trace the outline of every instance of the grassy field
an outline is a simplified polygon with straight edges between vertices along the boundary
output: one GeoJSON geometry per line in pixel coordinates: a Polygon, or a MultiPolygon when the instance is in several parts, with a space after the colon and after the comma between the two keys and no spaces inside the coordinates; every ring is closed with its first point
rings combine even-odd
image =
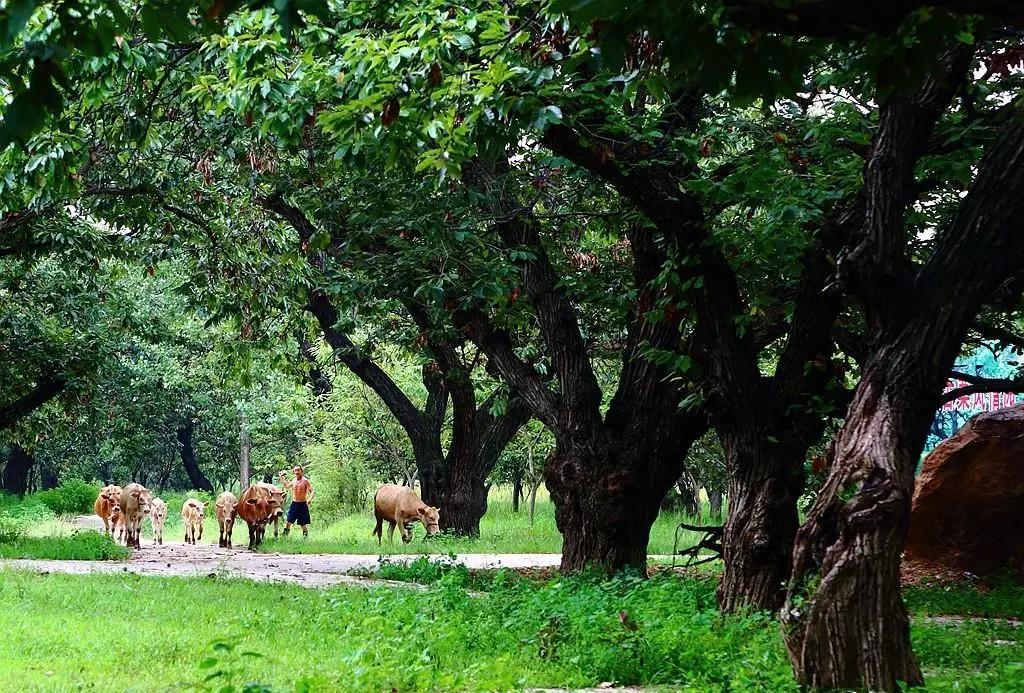
{"type": "MultiPolygon", "coordinates": [[[[646,581],[624,578],[600,583],[579,578],[537,583],[512,579],[502,571],[489,578],[483,592],[470,593],[453,575],[442,575],[427,590],[336,588],[319,590],[221,579],[142,578],[129,575],[99,576],[35,575],[9,571],[0,573],[0,630],[5,636],[0,652],[0,690],[215,690],[257,682],[275,691],[484,690],[593,686],[603,683],[671,686],[673,690],[714,691],[794,690],[777,623],[765,616],[721,618],[715,611],[714,580],[665,576],[646,581]],[[97,629],[96,614],[101,611],[113,619],[107,628],[97,629]]],[[[1024,632],[1000,621],[952,623],[915,618],[912,635],[931,690],[1024,691],[1024,632]]],[[[974,613],[990,597],[967,589],[936,594],[934,589],[912,591],[908,596],[913,611],[932,614],[937,603],[945,614],[974,613]]],[[[1004,587],[994,599],[992,611],[1017,608],[1024,599],[1023,589],[1004,587]]]]}
{"type": "MultiPolygon", "coordinates": [[[[381,547],[371,533],[375,524],[371,508],[357,514],[342,515],[314,502],[311,535],[305,540],[298,529],[287,537],[273,539],[271,534],[261,550],[268,552],[297,553],[409,554],[434,553],[558,553],[561,549],[561,536],[556,527],[553,506],[542,488],[538,498],[535,517],[532,525],[525,505],[519,513],[513,513],[509,488],[495,488],[491,493],[488,511],[481,524],[481,538],[472,539],[437,536],[427,540],[425,531],[420,524],[414,525],[414,540],[403,545],[397,532],[394,543],[388,543],[386,536],[381,547]]],[[[122,554],[108,542],[97,541],[94,533],[81,531],[69,522],[69,516],[58,517],[35,497],[31,496],[23,500],[0,496],[0,557],[87,559],[119,558],[122,554]],[[22,529],[17,543],[5,539],[2,532],[4,518],[15,518],[22,529]]],[[[211,497],[203,494],[174,492],[160,495],[169,507],[164,540],[182,541],[180,509],[186,498],[193,496],[208,503],[202,543],[217,544],[218,530],[211,497]]],[[[649,549],[650,554],[671,554],[676,528],[681,521],[694,521],[680,513],[664,512],[652,528],[649,549]]],[[[234,539],[237,546],[247,542],[246,526],[240,520],[236,525],[234,539]]],[[[693,532],[680,532],[680,548],[691,545],[699,539],[693,532]]],[[[143,551],[152,538],[151,525],[146,521],[143,530],[143,551]]],[[[78,515],[91,512],[91,502],[88,510],[78,510],[78,515]]],[[[700,523],[713,524],[706,516],[700,523]]]]}
{"type": "MultiPolygon", "coordinates": [[[[376,523],[369,507],[366,512],[333,519],[325,525],[315,511],[309,539],[303,539],[295,533],[286,538],[267,541],[263,550],[287,553],[416,554],[421,553],[560,553],[561,537],[555,524],[554,507],[542,489],[538,497],[535,517],[532,526],[525,506],[517,513],[513,512],[509,488],[496,488],[491,491],[487,512],[481,523],[481,537],[470,539],[439,536],[428,539],[422,525],[414,524],[414,539],[408,544],[403,544],[396,529],[394,544],[388,544],[386,524],[383,543],[379,547],[376,538],[370,535],[376,523]]],[[[653,526],[648,548],[650,554],[671,554],[676,528],[681,521],[694,522],[681,513],[663,512],[653,526]]],[[[698,538],[693,532],[681,532],[680,548],[692,545],[698,538]]],[[[704,524],[714,524],[705,517],[704,524]]],[[[246,536],[243,527],[240,536],[246,536]]]]}

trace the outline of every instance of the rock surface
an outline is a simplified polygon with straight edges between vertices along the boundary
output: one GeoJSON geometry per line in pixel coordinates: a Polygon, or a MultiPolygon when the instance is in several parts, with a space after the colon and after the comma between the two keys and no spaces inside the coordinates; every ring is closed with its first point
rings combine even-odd
{"type": "Polygon", "coordinates": [[[930,453],[917,480],[906,552],[907,561],[925,562],[950,570],[985,575],[1013,566],[1024,579],[1024,404],[1011,408],[979,414],[954,435],[942,443],[930,453]]]}

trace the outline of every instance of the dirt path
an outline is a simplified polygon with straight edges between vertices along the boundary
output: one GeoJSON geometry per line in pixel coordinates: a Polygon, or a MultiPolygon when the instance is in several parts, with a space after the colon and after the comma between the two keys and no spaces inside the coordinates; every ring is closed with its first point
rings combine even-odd
{"type": "MultiPolygon", "coordinates": [[[[405,586],[410,585],[352,575],[374,570],[380,564],[378,555],[336,554],[298,554],[256,553],[237,545],[231,549],[220,548],[211,544],[189,545],[165,538],[164,546],[157,546],[143,538],[142,549],[136,550],[126,561],[0,560],[0,568],[6,567],[46,572],[57,572],[77,574],[100,573],[130,573],[161,576],[206,576],[241,577],[255,580],[287,582],[309,587],[319,587],[340,584],[371,586],[393,584],[405,586]]],[[[456,561],[472,569],[505,567],[510,568],[536,568],[557,567],[560,562],[560,554],[463,554],[455,557],[456,561]]],[[[80,516],[72,522],[77,526],[92,529],[102,529],[99,519],[94,516],[80,516]]],[[[410,562],[422,556],[403,554],[387,556],[390,562],[410,562]]],[[[431,555],[430,559],[448,558],[441,555],[431,555]]]]}

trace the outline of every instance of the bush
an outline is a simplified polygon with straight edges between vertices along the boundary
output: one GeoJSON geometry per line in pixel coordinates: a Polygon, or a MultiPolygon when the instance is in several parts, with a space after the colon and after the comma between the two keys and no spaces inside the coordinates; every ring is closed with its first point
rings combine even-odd
{"type": "Polygon", "coordinates": [[[83,530],[64,537],[22,537],[10,542],[0,541],[0,558],[14,558],[56,560],[115,560],[127,557],[129,551],[124,547],[118,545],[107,535],[91,530],[83,530]]]}
{"type": "Polygon", "coordinates": [[[70,480],[53,489],[35,494],[36,498],[49,508],[55,515],[67,515],[87,513],[91,511],[99,489],[92,485],[80,480],[70,480]]]}
{"type": "Polygon", "coordinates": [[[0,513],[0,544],[5,543],[12,543],[24,538],[26,531],[26,527],[19,519],[6,513],[0,513]]]}
{"type": "Polygon", "coordinates": [[[466,566],[457,562],[454,555],[449,555],[438,559],[432,559],[426,556],[420,557],[410,562],[381,559],[379,567],[374,576],[382,579],[425,584],[441,583],[443,579],[446,583],[466,587],[470,585],[470,574],[466,566]]]}
{"type": "Polygon", "coordinates": [[[342,514],[348,514],[365,511],[369,506],[371,498],[371,491],[375,486],[371,473],[361,461],[353,459],[342,462],[317,464],[308,471],[317,492],[318,499],[327,503],[313,503],[314,510],[318,512],[318,519],[324,520],[322,510],[340,509],[342,514]]]}
{"type": "Polygon", "coordinates": [[[0,492],[0,514],[6,514],[16,519],[26,526],[54,519],[54,513],[35,496],[27,496],[23,498],[0,492]]]}

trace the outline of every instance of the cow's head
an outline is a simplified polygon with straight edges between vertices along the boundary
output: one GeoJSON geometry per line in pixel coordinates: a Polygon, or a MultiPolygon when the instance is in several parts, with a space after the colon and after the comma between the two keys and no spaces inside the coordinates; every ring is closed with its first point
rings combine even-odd
{"type": "Polygon", "coordinates": [[[268,500],[264,495],[256,494],[244,501],[248,508],[247,512],[242,516],[255,516],[260,521],[264,521],[271,516],[271,507],[268,500]]]}
{"type": "Polygon", "coordinates": [[[428,537],[434,535],[440,531],[439,526],[439,508],[428,506],[421,506],[417,512],[420,520],[426,529],[428,537]]]}
{"type": "Polygon", "coordinates": [[[131,496],[136,502],[139,509],[143,515],[150,515],[151,511],[151,495],[149,491],[145,489],[137,489],[131,492],[131,496]]]}
{"type": "Polygon", "coordinates": [[[150,505],[151,509],[151,519],[158,522],[165,519],[167,511],[166,504],[162,502],[157,503],[155,499],[150,505]]]}

